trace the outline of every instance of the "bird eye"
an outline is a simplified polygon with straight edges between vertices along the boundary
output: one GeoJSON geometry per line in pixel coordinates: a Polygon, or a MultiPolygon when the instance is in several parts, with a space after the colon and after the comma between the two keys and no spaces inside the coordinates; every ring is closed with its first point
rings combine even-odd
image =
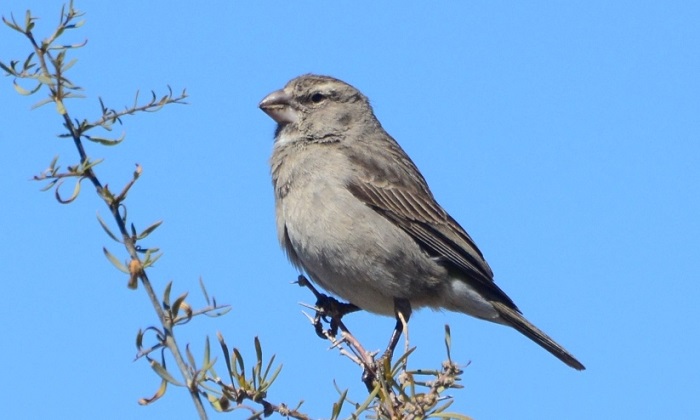
{"type": "Polygon", "coordinates": [[[319,103],[326,99],[325,95],[324,95],[320,93],[316,93],[311,96],[311,101],[315,103],[319,103]]]}

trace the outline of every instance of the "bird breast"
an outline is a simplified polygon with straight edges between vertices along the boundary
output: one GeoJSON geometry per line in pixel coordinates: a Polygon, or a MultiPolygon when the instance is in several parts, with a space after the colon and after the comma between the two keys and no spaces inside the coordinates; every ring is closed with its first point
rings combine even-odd
{"type": "Polygon", "coordinates": [[[279,236],[281,243],[294,263],[307,272],[311,279],[325,289],[368,311],[393,316],[394,299],[422,297],[420,302],[411,299],[414,306],[439,306],[433,303],[446,276],[446,270],[426,254],[411,237],[353,195],[347,188],[348,181],[353,175],[345,155],[335,150],[334,145],[316,145],[312,144],[285,154],[286,147],[280,147],[273,155],[273,178],[275,186],[279,236]]]}

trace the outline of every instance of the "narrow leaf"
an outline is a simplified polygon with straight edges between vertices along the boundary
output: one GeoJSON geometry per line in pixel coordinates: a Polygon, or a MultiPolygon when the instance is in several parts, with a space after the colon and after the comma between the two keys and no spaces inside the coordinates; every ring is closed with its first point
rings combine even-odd
{"type": "Polygon", "coordinates": [[[38,108],[48,103],[49,103],[53,102],[53,98],[48,97],[50,98],[46,98],[32,105],[31,108],[33,110],[38,108]]]}
{"type": "MultiPolygon", "coordinates": [[[[59,180],[55,179],[51,181],[46,185],[39,190],[43,192],[52,188],[58,181],[59,180]]],[[[35,179],[37,179],[36,177],[35,179]]]]}
{"type": "Polygon", "coordinates": [[[279,365],[275,370],[269,380],[265,381],[265,383],[261,385],[260,392],[265,392],[274,382],[281,371],[283,366],[284,365],[279,365]]]}
{"type": "Polygon", "coordinates": [[[196,363],[193,355],[191,352],[189,343],[188,343],[185,348],[186,356],[191,367],[194,368],[196,367],[196,363]]]}
{"type": "Polygon", "coordinates": [[[333,404],[331,419],[337,419],[340,415],[342,408],[347,396],[348,390],[345,390],[341,395],[338,401],[334,403],[333,404]]]}
{"type": "Polygon", "coordinates": [[[123,272],[127,274],[130,274],[128,268],[113,255],[105,248],[103,246],[103,251],[105,255],[112,264],[118,269],[123,272]]]}
{"type": "Polygon", "coordinates": [[[150,256],[152,255],[148,254],[146,259],[144,262],[144,268],[150,267],[150,266],[154,265],[157,260],[164,254],[161,253],[156,255],[152,257],[150,256]]]}
{"type": "Polygon", "coordinates": [[[74,58],[62,68],[61,72],[64,73],[72,67],[77,61],[77,60],[78,59],[74,58]]]}
{"type": "Polygon", "coordinates": [[[430,417],[435,417],[449,419],[470,420],[472,420],[472,418],[461,414],[453,413],[435,413],[429,416],[430,417]]]}
{"type": "Polygon", "coordinates": [[[68,204],[74,201],[78,196],[80,192],[80,190],[81,180],[84,178],[79,178],[74,187],[74,190],[72,195],[67,199],[62,199],[59,192],[60,187],[62,184],[62,182],[59,182],[55,190],[55,198],[62,204],[68,204]]]}
{"type": "Polygon", "coordinates": [[[233,372],[237,378],[240,386],[242,387],[246,385],[245,380],[245,375],[244,362],[242,357],[240,353],[237,348],[233,348],[233,353],[236,360],[236,365],[234,365],[234,369],[233,372]],[[237,365],[240,370],[240,373],[235,367],[237,365]]]}
{"type": "Polygon", "coordinates": [[[119,243],[123,242],[117,238],[111,231],[107,226],[100,216],[97,212],[97,217],[98,221],[105,232],[115,241],[119,243]]]}
{"type": "Polygon", "coordinates": [[[275,359],[275,355],[273,355],[268,363],[266,368],[265,371],[262,376],[262,380],[265,381],[268,375],[270,370],[273,365],[275,359]]]}
{"type": "Polygon", "coordinates": [[[172,281],[170,281],[166,286],[164,291],[163,294],[163,304],[164,308],[169,309],[171,305],[170,304],[170,296],[172,285],[172,281]]]}
{"type": "Polygon", "coordinates": [[[116,139],[111,139],[100,137],[84,135],[84,137],[93,142],[106,146],[114,146],[119,144],[123,141],[125,137],[125,132],[122,136],[116,139]]]}
{"type": "Polygon", "coordinates": [[[32,60],[35,54],[33,51],[32,53],[30,53],[26,59],[23,64],[23,69],[26,70],[27,70],[33,67],[32,60]]]}
{"type": "Polygon", "coordinates": [[[433,410],[433,414],[435,414],[443,412],[448,408],[454,403],[454,399],[452,399],[450,398],[446,403],[442,405],[437,407],[433,410]]]}
{"type": "Polygon", "coordinates": [[[209,306],[211,304],[210,301],[209,297],[204,284],[202,277],[200,275],[199,281],[200,287],[204,296],[205,300],[209,306]]]}
{"type": "Polygon", "coordinates": [[[258,336],[254,337],[254,342],[256,353],[256,355],[258,363],[262,363],[262,350],[259,338],[258,336]]]}
{"type": "Polygon", "coordinates": [[[379,392],[381,387],[378,383],[367,398],[362,404],[358,406],[353,414],[353,416],[357,417],[367,409],[371,403],[372,403],[379,392]]]}
{"type": "Polygon", "coordinates": [[[185,292],[179,296],[174,302],[171,309],[172,318],[174,319],[177,318],[180,307],[183,303],[189,292],[185,292]]]}
{"type": "Polygon", "coordinates": [[[167,382],[166,380],[162,380],[159,388],[153,396],[149,398],[145,398],[145,397],[138,400],[139,405],[147,405],[152,403],[156,401],[164,395],[167,389],[167,382]]]}
{"type": "Polygon", "coordinates": [[[227,367],[227,371],[229,374],[230,381],[233,382],[233,377],[231,373],[232,371],[231,364],[230,355],[227,344],[225,342],[223,335],[219,332],[217,332],[217,338],[220,344],[221,349],[225,359],[225,362],[227,367]]]}
{"type": "Polygon", "coordinates": [[[53,171],[57,169],[56,165],[59,158],[59,157],[57,154],[52,160],[50,163],[49,168],[49,169],[53,171]]]}
{"type": "Polygon", "coordinates": [[[137,236],[137,239],[140,240],[144,239],[148,236],[155,230],[163,223],[163,219],[158,221],[149,226],[137,236]]]}
{"type": "Polygon", "coordinates": [[[143,346],[143,340],[144,334],[145,334],[143,330],[139,329],[139,330],[136,337],[136,342],[137,350],[141,350],[143,346]]]}
{"type": "Polygon", "coordinates": [[[205,341],[204,356],[202,366],[202,370],[208,370],[209,368],[210,367],[206,367],[210,364],[210,346],[209,337],[206,337],[205,341]]]}
{"type": "Polygon", "coordinates": [[[14,19],[14,17],[12,17],[12,22],[9,21],[3,17],[2,19],[5,24],[11,28],[23,34],[25,33],[25,31],[19,27],[14,19]]]}
{"type": "Polygon", "coordinates": [[[0,62],[0,68],[7,73],[9,73],[6,75],[16,75],[16,73],[11,69],[4,64],[5,63],[0,62]]]}
{"type": "Polygon", "coordinates": [[[22,95],[27,96],[32,94],[32,92],[27,90],[23,88],[18,84],[17,85],[16,81],[12,83],[14,87],[17,92],[22,95]]]}
{"type": "Polygon", "coordinates": [[[175,379],[161,364],[151,359],[150,364],[153,370],[164,380],[176,386],[183,387],[185,385],[175,379]]]}

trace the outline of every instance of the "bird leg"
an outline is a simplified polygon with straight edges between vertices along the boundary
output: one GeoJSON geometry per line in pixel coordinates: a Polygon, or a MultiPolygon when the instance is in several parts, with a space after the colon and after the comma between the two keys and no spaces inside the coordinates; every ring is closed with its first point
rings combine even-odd
{"type": "Polygon", "coordinates": [[[315,305],[316,313],[313,322],[316,333],[321,339],[328,339],[335,338],[339,329],[343,335],[343,339],[360,359],[355,359],[363,368],[362,379],[370,393],[374,387],[374,381],[377,376],[377,366],[374,362],[373,355],[365,350],[359,342],[350,332],[342,321],[342,316],[362,309],[353,304],[340,302],[333,298],[319,292],[308,280],[305,276],[299,275],[297,283],[302,287],[307,287],[315,296],[317,300],[315,305]],[[322,320],[330,323],[330,327],[329,331],[323,331],[322,320]]]}
{"type": "Polygon", "coordinates": [[[395,298],[394,301],[394,309],[396,320],[396,324],[391,336],[388,346],[383,356],[386,359],[391,362],[395,348],[397,345],[402,333],[410,318],[412,311],[411,306],[409,301],[405,299],[395,298]]]}
{"type": "Polygon", "coordinates": [[[394,351],[405,328],[407,329],[407,324],[412,312],[411,306],[409,301],[405,299],[394,298],[394,311],[396,319],[396,323],[387,348],[381,358],[370,366],[365,366],[363,371],[362,380],[365,384],[369,392],[372,392],[374,385],[374,381],[377,377],[379,369],[382,369],[382,366],[390,366],[394,351]]]}
{"type": "Polygon", "coordinates": [[[313,293],[317,300],[315,305],[316,313],[313,324],[317,335],[323,339],[327,338],[323,331],[323,327],[321,321],[329,322],[330,326],[329,334],[334,337],[337,335],[339,323],[343,316],[350,313],[358,311],[362,309],[353,304],[341,302],[334,298],[319,292],[304,275],[299,275],[297,282],[299,286],[308,288],[313,293]]]}

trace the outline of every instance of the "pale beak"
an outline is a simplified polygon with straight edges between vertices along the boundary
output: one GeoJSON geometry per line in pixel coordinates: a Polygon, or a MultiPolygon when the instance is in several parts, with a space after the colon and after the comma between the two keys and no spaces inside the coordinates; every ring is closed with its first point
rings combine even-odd
{"type": "Polygon", "coordinates": [[[298,118],[297,111],[291,106],[292,96],[284,90],[279,90],[271,93],[262,100],[259,105],[260,108],[280,125],[297,122],[298,118]]]}

